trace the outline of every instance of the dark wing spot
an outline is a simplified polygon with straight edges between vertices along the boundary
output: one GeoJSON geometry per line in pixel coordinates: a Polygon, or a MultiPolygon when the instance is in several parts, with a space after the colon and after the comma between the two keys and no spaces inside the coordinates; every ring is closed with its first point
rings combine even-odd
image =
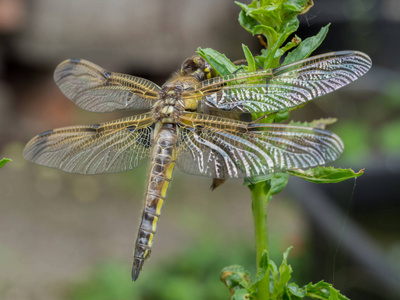
{"type": "Polygon", "coordinates": [[[135,131],[136,130],[136,126],[134,125],[132,125],[125,128],[127,129],[131,132],[135,131]]]}
{"type": "Polygon", "coordinates": [[[50,130],[46,131],[42,133],[41,133],[37,136],[42,137],[48,135],[52,133],[53,133],[54,130],[50,130]]]}
{"type": "Polygon", "coordinates": [[[94,128],[90,127],[88,127],[84,129],[81,131],[88,132],[97,132],[98,131],[97,128],[99,127],[92,127],[94,128]]]}
{"type": "Polygon", "coordinates": [[[239,118],[241,122],[242,121],[247,122],[251,122],[252,120],[252,115],[249,113],[241,113],[239,118]]]}
{"type": "Polygon", "coordinates": [[[196,125],[194,129],[194,132],[198,134],[200,134],[204,128],[204,126],[200,125],[196,125]]]}

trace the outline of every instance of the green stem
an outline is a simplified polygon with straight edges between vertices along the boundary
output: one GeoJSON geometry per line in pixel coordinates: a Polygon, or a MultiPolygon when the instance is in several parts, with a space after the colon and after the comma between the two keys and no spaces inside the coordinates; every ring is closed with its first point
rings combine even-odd
{"type": "MultiPolygon", "coordinates": [[[[249,187],[251,191],[253,217],[254,221],[255,235],[256,251],[257,273],[261,272],[260,271],[260,264],[262,257],[263,252],[267,251],[268,254],[268,242],[267,219],[267,208],[269,201],[271,197],[271,188],[270,181],[265,181],[254,184],[249,187]]],[[[269,270],[266,275],[262,280],[257,283],[257,299],[264,300],[269,299],[269,270]]]]}

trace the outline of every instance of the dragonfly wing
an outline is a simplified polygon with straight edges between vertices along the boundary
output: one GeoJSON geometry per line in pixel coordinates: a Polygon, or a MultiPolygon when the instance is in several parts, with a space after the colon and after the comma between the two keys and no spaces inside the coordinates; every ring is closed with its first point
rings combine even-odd
{"type": "Polygon", "coordinates": [[[204,112],[208,110],[219,109],[230,111],[255,112],[271,112],[299,106],[317,97],[327,94],[348,84],[365,74],[371,66],[371,60],[366,54],[355,51],[342,51],[323,54],[273,69],[247,73],[239,73],[213,78],[198,84],[192,94],[197,92],[204,95],[199,104],[199,111],[204,112]]]}
{"type": "Polygon", "coordinates": [[[155,102],[159,97],[160,88],[154,83],[145,79],[124,74],[109,72],[98,66],[88,61],[81,59],[68,59],[58,65],[54,74],[54,78],[56,83],[64,94],[71,100],[80,107],[86,110],[94,112],[109,112],[128,109],[150,109],[155,102]]]}
{"type": "Polygon", "coordinates": [[[330,131],[315,128],[280,124],[259,124],[234,121],[213,116],[191,113],[181,115],[177,151],[177,166],[182,170],[189,173],[223,179],[231,178],[250,177],[301,168],[307,168],[322,165],[328,162],[336,160],[343,152],[343,144],[339,137],[330,131]]]}
{"type": "Polygon", "coordinates": [[[120,172],[132,169],[138,167],[144,160],[150,156],[150,151],[153,133],[153,120],[150,114],[143,114],[135,116],[95,125],[79,126],[73,126],[51,130],[38,135],[31,140],[26,146],[24,150],[24,157],[28,160],[42,165],[59,169],[70,173],[87,174],[94,174],[120,172]]]}

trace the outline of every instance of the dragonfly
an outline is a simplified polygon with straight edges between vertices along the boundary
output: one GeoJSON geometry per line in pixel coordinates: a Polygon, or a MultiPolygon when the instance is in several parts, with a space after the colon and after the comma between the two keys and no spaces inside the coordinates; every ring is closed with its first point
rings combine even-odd
{"type": "Polygon", "coordinates": [[[179,70],[161,87],[146,79],[125,74],[110,72],[84,59],[68,59],[59,64],[55,70],[54,79],[63,94],[78,106],[87,111],[103,113],[127,110],[144,110],[145,112],[116,120],[97,124],[65,127],[44,132],[31,139],[24,149],[24,157],[29,161],[71,173],[84,174],[95,174],[121,172],[133,169],[149,160],[149,164],[145,203],[134,249],[132,273],[132,281],[137,279],[145,261],[150,257],[158,222],[175,166],[184,172],[210,177],[217,181],[233,178],[249,178],[297,169],[303,169],[322,165],[335,160],[343,153],[343,143],[337,135],[325,129],[277,123],[268,124],[255,121],[248,122],[232,117],[231,113],[244,115],[256,112],[266,115],[283,110],[297,107],[348,84],[366,73],[371,66],[371,60],[366,54],[356,51],[338,51],[312,57],[276,68],[249,72],[238,72],[219,77],[209,63],[198,55],[184,61],[179,70]]]}

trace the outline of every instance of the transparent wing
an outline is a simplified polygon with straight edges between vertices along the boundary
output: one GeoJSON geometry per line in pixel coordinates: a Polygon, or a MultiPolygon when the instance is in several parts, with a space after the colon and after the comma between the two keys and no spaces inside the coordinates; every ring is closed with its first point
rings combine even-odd
{"type": "Polygon", "coordinates": [[[100,67],[88,61],[81,59],[68,59],[58,65],[54,74],[54,78],[56,83],[64,94],[71,100],[80,107],[86,110],[94,112],[109,112],[128,109],[150,109],[159,96],[158,95],[160,88],[152,82],[145,79],[124,74],[108,72],[100,67]]]}
{"type": "Polygon", "coordinates": [[[297,62],[273,69],[247,73],[238,73],[215,78],[199,83],[194,90],[183,94],[184,101],[193,97],[201,98],[198,111],[205,112],[209,110],[218,109],[229,111],[254,112],[270,112],[298,106],[318,97],[338,89],[352,82],[367,72],[371,66],[371,60],[366,54],[354,51],[340,51],[316,56],[297,62]]]}
{"type": "Polygon", "coordinates": [[[95,125],[79,126],[73,126],[51,130],[38,135],[28,142],[24,150],[24,157],[28,160],[42,165],[59,169],[70,173],[87,174],[94,174],[120,172],[132,169],[138,167],[144,160],[150,156],[153,129],[152,125],[154,121],[149,113],[125,118],[95,125]]]}
{"type": "Polygon", "coordinates": [[[343,144],[339,137],[330,131],[308,127],[296,126],[281,124],[259,124],[234,121],[213,116],[191,113],[184,113],[180,119],[179,136],[177,150],[177,165],[182,171],[194,174],[207,176],[220,179],[250,177],[298,168],[307,168],[322,165],[328,162],[336,160],[343,152],[343,144]]]}

